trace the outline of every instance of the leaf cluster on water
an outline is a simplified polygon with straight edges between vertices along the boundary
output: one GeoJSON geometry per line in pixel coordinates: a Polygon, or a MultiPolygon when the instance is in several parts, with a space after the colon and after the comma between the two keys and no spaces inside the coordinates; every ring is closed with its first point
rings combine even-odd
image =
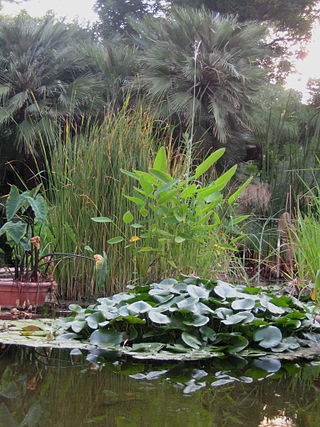
{"type": "Polygon", "coordinates": [[[270,352],[274,353],[291,352],[305,345],[303,339],[305,333],[319,330],[320,324],[314,321],[314,304],[304,303],[293,297],[276,295],[259,288],[250,288],[243,285],[234,285],[221,281],[211,281],[192,277],[179,280],[171,278],[144,286],[138,286],[110,297],[99,298],[97,304],[84,308],[78,305],[70,305],[72,315],[62,321],[62,327],[69,338],[86,340],[102,348],[118,349],[139,358],[174,359],[222,357],[227,354],[246,356],[262,356],[270,352]]]}

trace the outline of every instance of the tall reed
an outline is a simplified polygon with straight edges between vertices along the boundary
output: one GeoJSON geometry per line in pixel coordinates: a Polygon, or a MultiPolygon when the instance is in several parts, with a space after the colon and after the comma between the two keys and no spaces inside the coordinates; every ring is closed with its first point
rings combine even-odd
{"type": "Polygon", "coordinates": [[[67,127],[51,149],[47,157],[47,195],[52,206],[49,218],[49,224],[54,233],[56,249],[62,252],[84,253],[92,248],[96,254],[106,251],[108,260],[108,275],[105,287],[98,289],[94,278],[92,264],[77,260],[64,261],[55,268],[60,287],[60,294],[69,299],[94,296],[98,294],[117,292],[131,279],[134,268],[129,252],[121,245],[107,245],[106,240],[116,235],[129,233],[123,226],[122,216],[128,209],[129,202],[123,197],[123,193],[130,193],[132,181],[121,172],[121,168],[130,170],[137,169],[147,169],[149,160],[153,155],[156,143],[154,135],[155,124],[153,118],[144,113],[138,107],[134,112],[125,107],[116,113],[107,113],[102,124],[87,123],[77,130],[67,127]],[[98,216],[107,216],[112,218],[115,224],[95,224],[90,218],[98,216]]]}

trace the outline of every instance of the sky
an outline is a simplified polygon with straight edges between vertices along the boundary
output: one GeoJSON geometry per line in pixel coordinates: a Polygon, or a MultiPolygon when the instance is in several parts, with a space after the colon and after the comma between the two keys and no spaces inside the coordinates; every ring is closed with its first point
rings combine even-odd
{"type": "MultiPolygon", "coordinates": [[[[3,2],[2,14],[14,15],[18,14],[24,8],[31,16],[38,17],[43,16],[47,10],[52,9],[58,17],[65,17],[70,21],[77,19],[81,22],[94,22],[97,18],[97,14],[92,10],[96,0],[29,0],[16,4],[3,2]]],[[[318,21],[314,27],[312,39],[308,47],[309,54],[302,60],[296,62],[296,66],[297,72],[289,76],[286,87],[301,90],[304,94],[304,100],[307,100],[307,93],[305,89],[308,78],[320,78],[320,24],[318,21]]]]}

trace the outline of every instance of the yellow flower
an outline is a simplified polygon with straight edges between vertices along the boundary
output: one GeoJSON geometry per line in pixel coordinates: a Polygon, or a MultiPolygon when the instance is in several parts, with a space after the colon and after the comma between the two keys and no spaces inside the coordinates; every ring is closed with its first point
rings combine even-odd
{"type": "Polygon", "coordinates": [[[132,243],[136,242],[140,240],[140,237],[136,236],[132,236],[129,240],[130,243],[132,243]]]}
{"type": "Polygon", "coordinates": [[[98,254],[97,254],[93,256],[95,257],[94,258],[96,266],[98,266],[104,263],[104,259],[102,255],[98,254]]]}
{"type": "Polygon", "coordinates": [[[35,236],[30,238],[30,242],[38,251],[40,248],[40,238],[39,236],[35,236]]]}

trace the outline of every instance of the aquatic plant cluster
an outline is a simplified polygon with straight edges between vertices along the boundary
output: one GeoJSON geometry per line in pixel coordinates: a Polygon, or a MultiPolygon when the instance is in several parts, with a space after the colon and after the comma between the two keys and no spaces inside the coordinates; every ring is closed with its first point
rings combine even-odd
{"type": "Polygon", "coordinates": [[[68,306],[72,311],[71,316],[62,320],[63,338],[87,340],[100,348],[115,349],[139,358],[162,359],[172,359],[222,357],[227,354],[245,356],[259,356],[272,353],[294,352],[302,346],[308,346],[316,335],[311,332],[319,330],[320,325],[315,319],[315,304],[305,303],[287,295],[277,296],[260,288],[253,288],[242,285],[234,285],[221,281],[213,281],[191,277],[178,280],[171,278],[144,286],[129,286],[127,291],[104,298],[99,298],[97,304],[84,308],[74,304],[68,306]]]}

